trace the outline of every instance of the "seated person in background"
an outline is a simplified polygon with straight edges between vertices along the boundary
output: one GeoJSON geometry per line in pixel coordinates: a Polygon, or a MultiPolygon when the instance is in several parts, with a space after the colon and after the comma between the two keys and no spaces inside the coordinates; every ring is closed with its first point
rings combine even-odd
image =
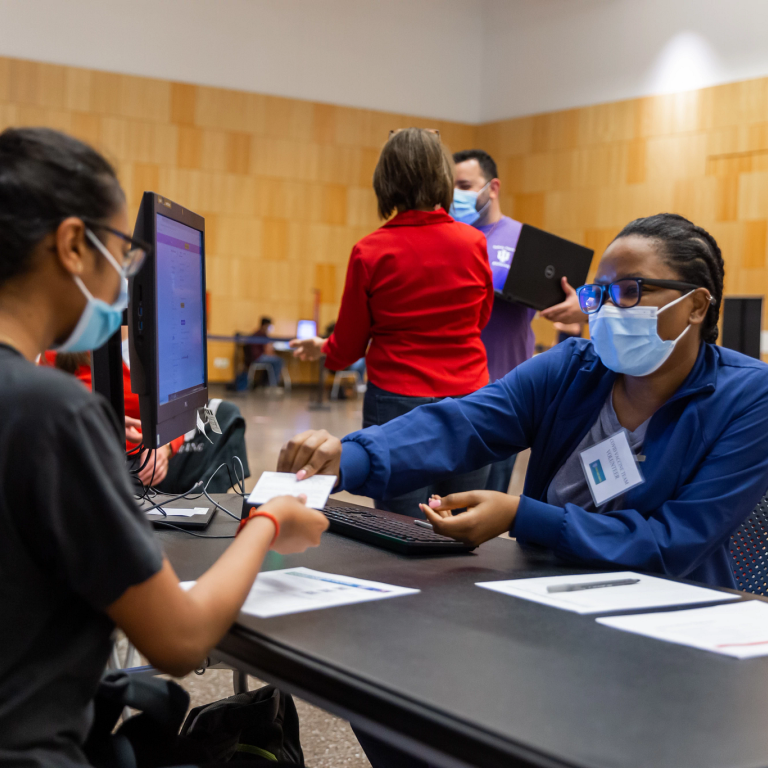
{"type": "MultiPolygon", "coordinates": [[[[366,364],[365,357],[363,356],[343,370],[347,371],[351,371],[357,374],[358,378],[357,388],[359,392],[365,392],[365,386],[366,364]]],[[[327,340],[333,333],[336,325],[335,321],[327,325],[323,338],[327,340]]],[[[347,399],[345,388],[341,386],[338,393],[338,399],[347,399]]],[[[299,341],[298,339],[293,341],[299,341]]]]}
{"type": "MultiPolygon", "coordinates": [[[[184,441],[184,436],[180,436],[166,445],[148,452],[144,450],[138,458],[138,466],[144,466],[137,475],[144,486],[158,486],[164,481],[168,471],[170,461],[178,452],[184,441]]],[[[90,390],[92,389],[92,376],[90,352],[57,353],[47,350],[41,358],[41,364],[50,365],[73,375],[78,379],[90,390]]],[[[141,441],[139,398],[130,389],[130,369],[123,360],[123,379],[126,425],[131,432],[126,432],[126,450],[131,451],[137,448],[141,441]]]]}
{"type": "Polygon", "coordinates": [[[323,431],[306,431],[284,446],[277,466],[303,477],[319,472],[340,474],[339,488],[355,494],[385,498],[453,473],[469,471],[529,447],[532,451],[524,492],[520,497],[480,490],[433,500],[421,509],[437,531],[478,545],[508,530],[521,542],[546,546],[565,559],[597,567],[640,570],[734,588],[728,541],[768,488],[768,365],[715,344],[725,265],[713,236],[679,215],[661,214],[628,223],[606,250],[596,272],[595,284],[579,288],[580,305],[589,318],[591,339],[571,339],[515,368],[509,375],[465,398],[426,406],[386,424],[356,432],[339,441],[323,431]],[[599,475],[590,480],[579,454],[619,432],[639,461],[645,481],[597,507],[592,494],[599,475]],[[451,510],[467,507],[467,511],[453,517],[451,510]]]}
{"type": "Polygon", "coordinates": [[[143,513],[136,506],[124,456],[124,426],[117,423],[109,405],[63,372],[35,365],[36,357],[49,348],[77,352],[100,347],[119,326],[127,298],[126,274],[140,264],[126,259],[130,244],[125,196],[109,163],[88,145],[49,129],[7,129],[0,134],[0,399],[6,409],[0,423],[0,557],[4,579],[0,592],[0,764],[42,766],[88,765],[83,745],[92,724],[94,696],[109,657],[115,625],[160,670],[180,677],[195,669],[230,628],[246,598],[268,550],[298,552],[318,544],[328,520],[293,497],[276,498],[260,508],[230,546],[189,591],[184,591],[143,513]]]}
{"type": "MultiPolygon", "coordinates": [[[[244,364],[247,371],[251,364],[255,362],[259,363],[263,363],[271,366],[274,378],[276,384],[280,382],[282,369],[284,364],[282,358],[275,354],[274,347],[269,342],[261,343],[246,344],[243,349],[244,357],[244,364]]],[[[251,334],[253,336],[268,337],[270,332],[273,330],[272,319],[265,316],[261,318],[260,327],[251,334]]]]}

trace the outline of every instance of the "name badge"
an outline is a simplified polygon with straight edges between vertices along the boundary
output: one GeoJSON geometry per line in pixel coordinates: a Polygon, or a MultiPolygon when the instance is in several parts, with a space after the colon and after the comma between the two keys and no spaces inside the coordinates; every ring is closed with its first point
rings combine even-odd
{"type": "Polygon", "coordinates": [[[580,458],[587,482],[595,504],[598,507],[610,500],[645,482],[628,441],[626,430],[622,429],[601,442],[580,452],[580,458]]]}

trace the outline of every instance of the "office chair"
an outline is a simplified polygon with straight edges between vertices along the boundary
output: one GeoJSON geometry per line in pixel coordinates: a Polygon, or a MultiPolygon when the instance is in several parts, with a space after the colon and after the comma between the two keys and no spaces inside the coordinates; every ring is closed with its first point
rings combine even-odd
{"type": "MultiPolygon", "coordinates": [[[[266,371],[268,378],[270,389],[277,389],[277,383],[273,365],[267,362],[254,362],[249,365],[247,376],[248,376],[248,389],[252,389],[254,385],[255,373],[260,370],[266,371]]],[[[281,374],[284,390],[287,394],[291,392],[292,383],[290,375],[285,366],[281,370],[281,374]]]]}
{"type": "Polygon", "coordinates": [[[734,575],[739,589],[746,592],[768,597],[768,492],[766,494],[731,538],[730,551],[734,575]]]}
{"type": "Polygon", "coordinates": [[[347,369],[335,372],[330,398],[332,400],[337,400],[338,398],[340,386],[342,380],[351,378],[354,382],[355,386],[355,393],[359,392],[359,388],[362,382],[360,375],[357,371],[347,369]]]}

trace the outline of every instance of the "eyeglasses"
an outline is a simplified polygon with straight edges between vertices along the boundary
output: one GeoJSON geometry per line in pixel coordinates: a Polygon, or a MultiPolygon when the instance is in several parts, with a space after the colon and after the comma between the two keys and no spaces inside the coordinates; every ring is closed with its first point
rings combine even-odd
{"type": "MultiPolygon", "coordinates": [[[[390,130],[388,138],[390,139],[396,134],[406,129],[400,128],[402,129],[396,129],[390,130]]],[[[422,129],[427,131],[436,135],[440,140],[440,133],[439,129],[422,129]]]]}
{"type": "Polygon", "coordinates": [[[578,300],[582,312],[589,314],[597,312],[604,303],[607,294],[615,306],[622,308],[630,308],[638,305],[642,296],[644,285],[683,291],[689,291],[702,287],[685,281],[656,280],[641,278],[625,278],[606,285],[598,284],[590,284],[584,285],[577,289],[578,300]]]}
{"type": "Polygon", "coordinates": [[[85,224],[93,229],[97,229],[104,230],[120,238],[129,245],[128,250],[122,254],[122,267],[123,273],[127,278],[137,274],[143,264],[147,254],[152,252],[153,248],[150,244],[127,235],[120,231],[102,223],[80,217],[85,224]]]}

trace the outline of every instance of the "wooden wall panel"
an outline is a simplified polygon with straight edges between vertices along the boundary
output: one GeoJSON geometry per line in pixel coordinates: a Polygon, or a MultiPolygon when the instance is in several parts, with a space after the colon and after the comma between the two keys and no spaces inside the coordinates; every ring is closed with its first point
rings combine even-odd
{"type": "MultiPolygon", "coordinates": [[[[726,264],[726,293],[762,295],[768,290],[768,77],[695,91],[632,100],[492,123],[478,127],[476,143],[491,153],[498,163],[502,185],[502,208],[513,216],[588,245],[596,250],[596,260],[623,225],[638,217],[669,211],[680,213],[710,231],[719,241],[726,264]]],[[[551,328],[537,319],[533,325],[539,341],[547,344],[552,337],[551,328]]],[[[768,311],[763,326],[768,329],[768,311]]]]}
{"type": "MultiPolygon", "coordinates": [[[[206,217],[208,260],[207,284],[211,297],[210,331],[219,334],[254,330],[262,313],[272,315],[279,333],[291,333],[298,319],[312,317],[315,289],[321,292],[321,327],[336,318],[349,254],[356,241],[380,225],[371,183],[378,154],[391,129],[416,125],[440,129],[442,138],[453,150],[473,146],[476,127],[420,118],[60,66],[0,57],[0,126],[44,125],[64,130],[95,145],[116,165],[128,199],[130,218],[134,217],[143,191],[155,190],[206,217]]],[[[210,380],[229,380],[233,369],[214,364],[232,353],[231,346],[216,344],[210,355],[210,380]]],[[[296,366],[299,379],[312,375],[313,366],[296,366]]]]}
{"type": "MultiPolygon", "coordinates": [[[[70,132],[100,148],[117,166],[133,218],[143,191],[153,189],[204,215],[207,223],[208,285],[211,296],[210,331],[221,334],[253,330],[262,314],[272,314],[279,332],[289,333],[297,319],[312,316],[315,289],[321,291],[321,326],[336,318],[349,252],[356,241],[380,225],[370,179],[389,130],[416,125],[438,129],[449,150],[480,146],[494,155],[501,174],[503,212],[594,248],[598,256],[623,225],[634,218],[662,211],[678,211],[710,230],[721,243],[726,263],[727,293],[764,293],[768,282],[768,77],[686,93],[636,99],[473,126],[415,117],[11,59],[0,57],[0,126],[45,125],[70,132]]],[[[233,371],[213,366],[227,351],[226,345],[211,352],[211,380],[228,380],[233,371]]],[[[552,343],[552,326],[538,318],[533,325],[539,342],[552,343]]],[[[309,366],[295,369],[300,377],[312,373],[309,366]]]]}

